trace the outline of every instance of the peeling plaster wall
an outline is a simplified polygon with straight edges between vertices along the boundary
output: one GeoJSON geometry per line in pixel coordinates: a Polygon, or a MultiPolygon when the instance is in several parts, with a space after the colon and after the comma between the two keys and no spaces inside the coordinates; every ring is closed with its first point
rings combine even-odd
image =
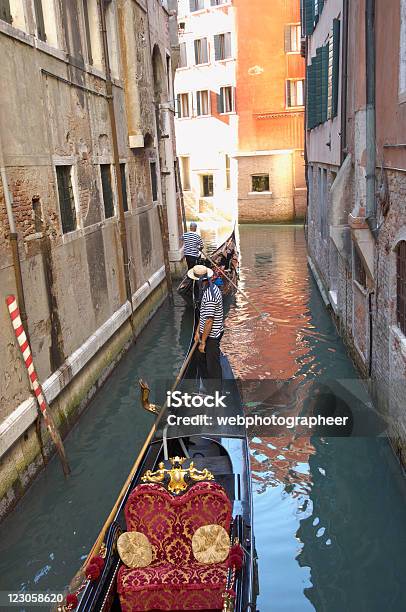
{"type": "MultiPolygon", "coordinates": [[[[12,196],[27,313],[28,330],[36,369],[50,403],[50,409],[62,434],[66,434],[129,345],[132,331],[129,323],[130,305],[126,298],[123,255],[118,220],[118,199],[113,154],[112,135],[101,52],[102,46],[99,18],[95,12],[96,2],[89,3],[90,33],[94,65],[89,65],[81,2],[75,1],[44,5],[44,18],[49,44],[36,39],[32,15],[13,21],[21,30],[0,21],[0,52],[2,59],[0,142],[10,190],[12,196]],[[56,166],[70,164],[77,223],[75,231],[63,234],[60,214],[56,166]],[[114,216],[105,219],[100,164],[111,164],[114,216]]],[[[169,119],[168,142],[158,148],[156,129],[151,45],[158,45],[164,59],[172,54],[168,25],[169,15],[159,0],[114,0],[108,5],[106,18],[113,76],[113,95],[120,163],[125,165],[128,210],[125,214],[130,280],[133,297],[135,334],[140,331],[165,298],[162,239],[157,206],[152,200],[150,160],[157,162],[159,184],[162,150],[170,151],[169,175],[162,179],[173,230],[172,241],[180,255],[179,234],[180,225],[178,196],[175,191],[173,156],[175,149],[173,116],[169,119]],[[129,149],[129,134],[141,133],[143,146],[129,149]]],[[[14,336],[4,298],[9,293],[16,294],[3,185],[0,180],[0,353],[3,357],[0,364],[0,518],[13,507],[43,465],[35,424],[35,405],[32,401],[27,375],[14,336]]],[[[42,431],[45,456],[55,452],[46,431],[42,431]]]]}
{"type": "MultiPolygon", "coordinates": [[[[39,41],[30,33],[32,23],[27,24],[27,33],[0,22],[0,50],[2,61],[1,115],[0,120],[1,142],[17,229],[30,337],[35,365],[42,382],[117,311],[126,300],[124,270],[117,211],[116,175],[112,165],[112,181],[115,215],[105,220],[99,163],[113,164],[113,149],[104,75],[99,64],[86,65],[85,36],[82,16],[76,12],[81,3],[71,2],[58,12],[56,21],[58,48],[39,41]],[[78,223],[76,230],[68,234],[62,234],[56,179],[56,165],[65,163],[72,166],[72,182],[78,223]],[[33,213],[32,198],[39,200],[40,232],[33,213]]],[[[113,88],[120,162],[126,164],[128,210],[125,214],[132,292],[136,291],[163,266],[162,240],[156,205],[152,201],[149,159],[157,156],[153,100],[152,59],[149,54],[147,5],[133,0],[117,0],[108,16],[109,40],[116,39],[117,47],[112,52],[118,63],[112,74],[123,76],[123,80],[114,79],[113,88]],[[134,71],[133,63],[120,62],[121,52],[125,44],[117,21],[119,10],[123,11],[127,37],[139,42],[142,27],[146,45],[136,45],[134,53],[142,76],[135,81],[135,104],[130,104],[126,84],[134,71]],[[152,148],[129,149],[129,126],[135,123],[144,135],[151,134],[152,148]],[[125,19],[129,11],[133,19],[125,19]]],[[[0,308],[0,353],[7,358],[0,361],[0,422],[28,397],[30,392],[25,370],[16,345],[4,300],[8,293],[16,293],[3,188],[0,183],[0,282],[2,297],[0,308]]],[[[170,54],[168,14],[157,0],[149,0],[153,35],[160,42],[165,53],[170,54]]],[[[92,20],[92,44],[100,33],[92,20]]],[[[47,25],[51,13],[46,12],[45,19],[47,25]]],[[[99,55],[100,45],[92,45],[99,55]]]]}

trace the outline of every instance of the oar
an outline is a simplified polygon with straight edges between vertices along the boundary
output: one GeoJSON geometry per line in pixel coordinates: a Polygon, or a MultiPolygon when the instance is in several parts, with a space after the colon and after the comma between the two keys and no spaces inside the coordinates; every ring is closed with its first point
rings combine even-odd
{"type": "MultiPolygon", "coordinates": [[[[93,556],[98,554],[106,533],[110,525],[135,474],[145,452],[157,429],[159,423],[165,411],[166,405],[166,401],[151,429],[139,454],[132,468],[106,521],[98,537],[84,563],[82,569],[86,567],[89,561],[93,556]]],[[[176,378],[171,390],[173,392],[176,388],[185,372],[190,362],[199,341],[195,341],[176,378]]]]}
{"type": "Polygon", "coordinates": [[[191,349],[180,370],[173,386],[171,390],[173,392],[176,388],[179,383],[185,372],[187,367],[189,364],[197,346],[198,346],[199,342],[200,341],[195,341],[191,349]]]}
{"type": "Polygon", "coordinates": [[[202,249],[201,252],[216,268],[225,279],[241,294],[250,305],[258,314],[262,319],[266,319],[272,322],[276,323],[280,323],[285,324],[290,322],[285,319],[280,319],[273,317],[267,312],[261,312],[256,306],[250,299],[244,291],[239,288],[207,254],[202,249]]]}

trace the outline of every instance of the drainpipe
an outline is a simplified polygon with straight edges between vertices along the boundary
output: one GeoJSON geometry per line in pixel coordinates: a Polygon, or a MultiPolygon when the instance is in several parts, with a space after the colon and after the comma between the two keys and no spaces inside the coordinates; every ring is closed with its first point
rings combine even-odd
{"type": "Polygon", "coordinates": [[[349,0],[343,0],[343,30],[342,53],[342,80],[341,103],[341,147],[340,162],[343,163],[347,154],[347,102],[348,80],[348,33],[349,21],[348,17],[349,11],[349,0]]]}
{"type": "Polygon", "coordinates": [[[366,66],[366,153],[367,157],[366,168],[366,219],[370,229],[376,240],[377,234],[376,188],[376,79],[375,26],[375,0],[366,0],[365,21],[366,66]]]}
{"type": "Polygon", "coordinates": [[[107,34],[105,10],[105,4],[106,0],[97,0],[102,36],[106,86],[106,96],[108,104],[110,122],[112,133],[113,154],[116,178],[118,201],[119,225],[119,230],[123,256],[126,295],[131,307],[131,315],[130,322],[135,340],[135,334],[133,316],[134,316],[131,285],[130,278],[130,263],[128,253],[127,237],[123,201],[123,195],[121,179],[121,171],[119,155],[116,119],[115,115],[113,91],[107,34]]]}
{"type": "Polygon", "coordinates": [[[11,247],[15,280],[18,303],[22,323],[28,339],[29,339],[27,322],[27,318],[22,277],[21,265],[18,248],[18,236],[16,230],[13,212],[13,198],[9,188],[3,154],[2,143],[0,139],[0,172],[6,206],[7,215],[10,229],[10,243],[11,247]]]}

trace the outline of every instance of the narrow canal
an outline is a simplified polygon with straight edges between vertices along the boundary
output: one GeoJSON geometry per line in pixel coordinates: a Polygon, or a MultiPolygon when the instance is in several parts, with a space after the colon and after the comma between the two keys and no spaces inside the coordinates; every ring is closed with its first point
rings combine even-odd
{"type": "MultiPolygon", "coordinates": [[[[334,438],[282,436],[268,439],[257,430],[250,440],[252,459],[257,552],[259,560],[260,596],[257,608],[263,612],[298,612],[312,610],[331,612],[400,612],[406,610],[406,486],[395,459],[383,437],[334,438]]],[[[64,482],[58,462],[53,460],[36,481],[12,515],[0,527],[0,590],[59,590],[66,585],[87,554],[151,426],[151,417],[139,408],[137,382],[140,375],[150,380],[175,376],[189,341],[191,319],[179,300],[174,307],[164,304],[96,397],[65,443],[73,470],[72,476],[64,482]]],[[[240,226],[241,286],[260,309],[285,322],[271,326],[268,319],[255,318],[243,298],[237,297],[228,315],[222,349],[228,354],[236,375],[245,380],[288,380],[293,383],[298,407],[305,398],[310,382],[325,377],[333,379],[353,379],[357,376],[331,321],[308,270],[304,234],[300,226],[240,226]]]]}

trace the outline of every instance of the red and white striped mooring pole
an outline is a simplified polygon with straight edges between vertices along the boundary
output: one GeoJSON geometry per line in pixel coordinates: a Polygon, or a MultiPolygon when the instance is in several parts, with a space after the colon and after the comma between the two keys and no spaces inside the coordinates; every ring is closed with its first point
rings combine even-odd
{"type": "Polygon", "coordinates": [[[40,413],[44,419],[47,428],[59,454],[65,476],[69,474],[70,470],[62,440],[53,420],[47,409],[48,408],[46,400],[36,372],[34,367],[31,349],[21,321],[20,313],[15,296],[9,295],[6,299],[6,303],[8,308],[12,324],[25,364],[31,385],[39,406],[40,413]]]}

